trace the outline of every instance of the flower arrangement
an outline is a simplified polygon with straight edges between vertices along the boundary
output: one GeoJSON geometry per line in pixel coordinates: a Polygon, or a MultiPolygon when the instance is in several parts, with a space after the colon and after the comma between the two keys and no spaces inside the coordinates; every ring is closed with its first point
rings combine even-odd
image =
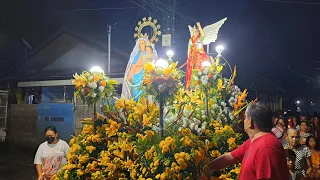
{"type": "Polygon", "coordinates": [[[101,100],[105,100],[109,97],[112,97],[115,90],[115,85],[119,84],[114,80],[109,79],[104,73],[96,73],[98,72],[93,73],[85,71],[79,75],[76,73],[72,82],[75,86],[76,92],[75,92],[77,96],[81,98],[82,100],[90,105],[94,104],[101,100]]]}
{"type": "Polygon", "coordinates": [[[182,87],[181,80],[182,76],[182,72],[176,68],[178,63],[171,63],[168,67],[164,68],[157,68],[150,62],[145,65],[144,70],[144,75],[143,86],[147,94],[155,96],[155,98],[159,98],[160,96],[165,97],[169,97],[173,96],[177,92],[180,87],[182,87]]]}
{"type": "MultiPolygon", "coordinates": [[[[192,89],[184,89],[180,84],[181,73],[176,68],[176,63],[171,63],[168,68],[158,70],[151,64],[145,65],[145,73],[144,86],[146,94],[157,96],[166,94],[171,95],[172,100],[165,109],[164,136],[159,134],[159,115],[160,109],[158,104],[142,98],[137,102],[123,98],[115,99],[115,104],[104,108],[104,114],[96,117],[104,121],[103,125],[95,130],[90,126],[85,127],[80,135],[70,141],[70,150],[68,154],[68,162],[53,179],[90,179],[94,180],[113,179],[143,179],[147,180],[156,179],[162,180],[177,179],[200,179],[207,180],[206,171],[206,166],[210,161],[224,153],[234,150],[241,142],[241,134],[232,128],[232,124],[237,124],[238,114],[247,104],[245,99],[247,94],[246,90],[242,91],[234,85],[235,71],[230,79],[223,78],[221,72],[224,65],[213,65],[205,69],[195,70],[192,82],[192,89]],[[164,83],[164,87],[159,86],[164,83]]],[[[235,165],[214,174],[210,179],[236,179],[240,172],[240,165],[235,165]]]]}

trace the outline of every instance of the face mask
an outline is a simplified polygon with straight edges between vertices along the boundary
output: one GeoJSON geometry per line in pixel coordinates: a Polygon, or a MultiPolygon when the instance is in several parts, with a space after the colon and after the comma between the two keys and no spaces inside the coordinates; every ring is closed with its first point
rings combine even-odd
{"type": "Polygon", "coordinates": [[[50,145],[55,139],[55,138],[50,136],[46,136],[46,140],[50,145]]]}

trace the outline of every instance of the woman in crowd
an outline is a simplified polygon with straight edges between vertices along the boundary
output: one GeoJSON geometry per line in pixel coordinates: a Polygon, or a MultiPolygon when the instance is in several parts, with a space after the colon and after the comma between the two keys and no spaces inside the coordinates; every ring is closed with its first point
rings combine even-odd
{"type": "Polygon", "coordinates": [[[306,144],[309,148],[311,152],[311,160],[313,168],[313,169],[309,176],[310,176],[311,179],[320,179],[320,172],[319,168],[320,164],[320,152],[316,150],[316,139],[315,137],[311,135],[312,136],[308,136],[306,140],[306,144]]]}
{"type": "Polygon", "coordinates": [[[60,171],[61,166],[66,163],[66,158],[69,148],[68,144],[64,141],[60,139],[58,139],[58,134],[57,130],[54,126],[50,126],[45,129],[45,136],[46,142],[43,142],[39,147],[37,151],[35,156],[34,163],[36,166],[36,168],[38,176],[38,180],[49,180],[59,169],[60,171]]]}
{"type": "Polygon", "coordinates": [[[308,123],[305,121],[301,121],[299,126],[300,128],[299,134],[300,136],[300,143],[301,145],[305,145],[306,143],[306,138],[311,135],[308,131],[308,123]]]}

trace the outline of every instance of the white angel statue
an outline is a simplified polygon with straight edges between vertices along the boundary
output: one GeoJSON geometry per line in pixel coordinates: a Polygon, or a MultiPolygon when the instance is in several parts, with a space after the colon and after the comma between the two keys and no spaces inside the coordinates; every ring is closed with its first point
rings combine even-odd
{"type": "Polygon", "coordinates": [[[202,28],[199,22],[194,27],[188,26],[190,31],[191,38],[189,39],[188,48],[188,59],[186,63],[187,64],[186,75],[186,87],[188,88],[190,84],[192,75],[193,68],[200,69],[203,61],[209,60],[209,58],[207,54],[204,50],[203,45],[207,45],[211,43],[216,41],[218,32],[220,28],[224,23],[227,19],[228,18],[225,18],[213,24],[207,26],[202,29],[202,28]]]}

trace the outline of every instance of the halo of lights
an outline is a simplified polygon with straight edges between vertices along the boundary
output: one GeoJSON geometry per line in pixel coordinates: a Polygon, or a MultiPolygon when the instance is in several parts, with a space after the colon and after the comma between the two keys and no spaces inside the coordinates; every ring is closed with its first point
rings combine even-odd
{"type": "Polygon", "coordinates": [[[168,67],[169,65],[167,61],[163,59],[159,59],[155,62],[155,66],[156,68],[160,68],[164,69],[168,67]]]}
{"type": "Polygon", "coordinates": [[[172,50],[168,50],[166,53],[167,57],[170,59],[174,56],[174,52],[172,50]]]}
{"type": "Polygon", "coordinates": [[[201,65],[203,68],[210,67],[211,66],[211,62],[209,61],[203,61],[201,65]]]}
{"type": "Polygon", "coordinates": [[[218,56],[221,56],[222,51],[223,53],[224,47],[222,45],[218,45],[216,48],[216,52],[218,53],[218,56]]]}
{"type": "Polygon", "coordinates": [[[93,66],[90,70],[91,73],[104,73],[104,71],[101,67],[97,66],[93,66]]]}

